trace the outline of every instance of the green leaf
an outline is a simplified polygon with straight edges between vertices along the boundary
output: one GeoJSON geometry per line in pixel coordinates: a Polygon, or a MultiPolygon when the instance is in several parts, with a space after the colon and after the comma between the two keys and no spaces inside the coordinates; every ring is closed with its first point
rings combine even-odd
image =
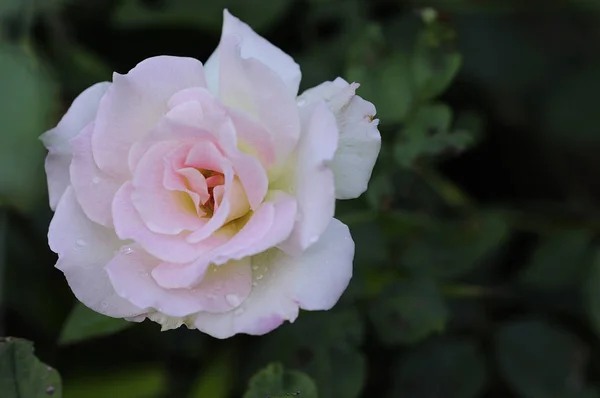
{"type": "Polygon", "coordinates": [[[460,276],[472,270],[499,249],[508,238],[509,229],[505,220],[499,215],[487,213],[481,216],[458,222],[437,223],[429,228],[423,236],[417,237],[410,243],[400,259],[402,265],[416,275],[425,275],[437,277],[452,278],[460,276]]]}
{"type": "Polygon", "coordinates": [[[426,101],[435,98],[444,92],[455,78],[462,64],[462,57],[457,51],[445,49],[441,42],[445,37],[437,37],[441,34],[433,31],[429,28],[424,31],[418,39],[412,59],[412,70],[416,95],[422,101],[426,101]]]}
{"type": "Polygon", "coordinates": [[[216,0],[208,1],[186,0],[171,0],[155,6],[145,5],[139,0],[123,0],[115,15],[115,21],[117,25],[125,27],[164,26],[173,26],[180,27],[184,25],[210,29],[216,32],[221,30],[223,19],[223,11],[226,7],[232,14],[251,26],[255,30],[260,30],[274,23],[283,16],[291,4],[291,0],[275,0],[267,2],[260,0],[216,0]]]}
{"type": "Polygon", "coordinates": [[[458,151],[463,151],[474,142],[472,135],[464,131],[449,132],[452,119],[452,111],[448,106],[438,103],[426,105],[419,108],[403,130],[397,135],[397,139],[394,148],[394,157],[397,163],[403,167],[411,167],[415,161],[424,156],[433,156],[449,150],[458,151]]]}
{"type": "Polygon", "coordinates": [[[0,390],[3,398],[47,398],[51,396],[54,398],[60,398],[62,395],[62,385],[60,376],[57,371],[41,362],[34,355],[33,344],[26,340],[7,337],[0,340],[0,390]]]}
{"type": "Polygon", "coordinates": [[[243,398],[266,398],[264,397],[274,398],[290,396],[296,396],[304,398],[317,398],[318,396],[316,385],[311,378],[302,372],[285,370],[280,363],[272,363],[252,377],[249,383],[249,387],[243,398]]]}
{"type": "Polygon", "coordinates": [[[519,396],[526,398],[569,397],[589,397],[593,392],[585,387],[585,377],[588,359],[585,353],[586,347],[573,335],[566,331],[542,321],[532,320],[525,320],[505,324],[499,329],[494,337],[495,354],[499,364],[501,374],[519,396]]]}
{"type": "Polygon", "coordinates": [[[596,334],[600,336],[600,289],[597,287],[600,286],[600,251],[597,251],[594,256],[591,266],[586,276],[584,285],[583,287],[585,299],[585,305],[591,325],[596,334]]]}
{"type": "Polygon", "coordinates": [[[75,378],[68,379],[65,383],[64,398],[106,398],[110,397],[129,398],[142,398],[159,397],[164,396],[166,391],[167,379],[163,364],[152,364],[138,367],[117,368],[104,372],[96,372],[92,374],[82,374],[75,378]]]}
{"type": "Polygon", "coordinates": [[[410,57],[404,53],[396,53],[388,58],[382,59],[375,65],[371,65],[364,63],[351,65],[346,72],[346,76],[349,81],[359,82],[361,86],[358,91],[359,95],[367,100],[377,104],[377,117],[385,124],[402,122],[406,117],[412,104],[412,90],[410,78],[410,57]]]}
{"type": "Polygon", "coordinates": [[[442,296],[437,286],[430,280],[410,280],[396,283],[381,295],[379,299],[372,302],[369,311],[370,318],[381,342],[386,345],[413,344],[427,337],[436,332],[440,332],[444,329],[449,314],[442,296]]]}
{"type": "MultiPolygon", "coordinates": [[[[363,389],[366,373],[366,363],[363,354],[356,348],[361,342],[363,338],[363,325],[358,313],[353,310],[336,310],[334,311],[301,313],[293,325],[289,324],[281,327],[267,336],[254,357],[253,363],[263,364],[273,361],[281,361],[286,367],[304,372],[315,380],[320,396],[330,398],[357,398],[363,389]]],[[[304,398],[303,392],[300,398],[304,398]]]]}
{"type": "Polygon", "coordinates": [[[43,198],[46,190],[44,170],[44,149],[38,138],[51,124],[49,117],[55,100],[50,82],[37,64],[18,48],[0,45],[0,93],[0,119],[2,123],[0,138],[0,199],[21,210],[29,210],[43,198]]]}
{"type": "Polygon", "coordinates": [[[487,381],[487,373],[484,359],[479,349],[472,341],[435,341],[416,348],[403,357],[395,373],[395,383],[391,397],[448,398],[473,398],[480,397],[487,381]]]}
{"type": "Polygon", "coordinates": [[[565,230],[556,233],[545,238],[538,246],[532,255],[528,266],[519,277],[520,281],[528,284],[546,288],[553,288],[567,286],[572,286],[578,283],[581,277],[582,269],[586,262],[588,251],[593,235],[590,231],[584,230],[565,230]]]}
{"type": "Polygon", "coordinates": [[[93,311],[84,305],[78,302],[74,307],[67,319],[63,327],[59,340],[61,344],[73,344],[85,340],[113,334],[135,325],[135,323],[119,318],[112,318],[93,311]]]}

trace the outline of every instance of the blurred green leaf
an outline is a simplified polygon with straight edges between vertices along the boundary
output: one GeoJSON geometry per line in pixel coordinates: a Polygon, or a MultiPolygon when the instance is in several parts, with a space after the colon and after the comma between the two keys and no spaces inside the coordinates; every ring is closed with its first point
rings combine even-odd
{"type": "Polygon", "coordinates": [[[587,348],[574,336],[568,332],[556,326],[541,321],[531,320],[525,320],[505,324],[496,333],[494,340],[495,354],[498,361],[501,373],[516,393],[525,398],[541,398],[554,397],[561,398],[590,397],[593,391],[585,387],[585,377],[588,360],[587,348]]]}
{"type": "Polygon", "coordinates": [[[279,360],[287,367],[303,371],[315,380],[320,396],[330,398],[354,398],[359,397],[365,382],[366,363],[363,354],[356,349],[363,339],[363,326],[358,312],[354,310],[337,310],[325,312],[308,312],[300,314],[299,318],[292,324],[284,325],[266,337],[255,358],[256,363],[264,363],[279,360]]]}
{"type": "Polygon", "coordinates": [[[109,397],[128,398],[139,398],[162,397],[166,389],[166,374],[162,365],[155,365],[154,364],[137,367],[118,368],[118,366],[108,372],[97,372],[87,375],[83,374],[74,379],[65,379],[64,398],[105,398],[109,397]]]}
{"type": "Polygon", "coordinates": [[[412,102],[412,94],[410,78],[410,60],[407,54],[397,53],[392,56],[378,61],[376,66],[366,62],[359,64],[351,65],[346,72],[347,80],[361,83],[358,93],[367,100],[377,104],[377,116],[384,124],[400,122],[404,120],[410,109],[412,102]]]}
{"type": "Polygon", "coordinates": [[[44,149],[38,138],[51,124],[50,116],[55,100],[51,84],[39,65],[18,48],[0,45],[0,92],[5,94],[0,96],[0,199],[21,210],[28,210],[42,198],[46,191],[46,185],[43,165],[44,159],[44,149]]]}
{"type": "Polygon", "coordinates": [[[444,300],[438,287],[430,280],[419,280],[400,281],[390,287],[377,299],[371,303],[369,311],[370,318],[373,323],[378,336],[382,343],[386,345],[413,344],[424,339],[434,333],[443,331],[449,315],[444,300]]]}
{"type": "Polygon", "coordinates": [[[186,0],[172,0],[153,5],[144,5],[143,1],[133,0],[123,0],[115,15],[115,21],[119,26],[128,27],[157,26],[175,26],[180,27],[184,25],[210,29],[220,33],[223,20],[223,11],[226,7],[232,14],[251,26],[255,30],[259,31],[278,21],[286,12],[291,4],[291,0],[274,0],[267,2],[260,0],[218,0],[208,1],[186,0]]]}
{"type": "Polygon", "coordinates": [[[136,324],[120,318],[112,318],[93,311],[81,303],[77,302],[67,319],[63,327],[59,340],[61,344],[71,344],[85,340],[102,336],[105,336],[119,332],[136,324]]]}
{"type": "Polygon", "coordinates": [[[420,101],[426,101],[435,98],[444,92],[455,78],[462,64],[462,60],[461,56],[457,51],[444,48],[442,41],[447,38],[441,35],[449,35],[449,33],[445,28],[438,32],[441,29],[426,28],[418,39],[412,61],[412,69],[415,91],[420,101]]]}
{"type": "Polygon", "coordinates": [[[437,277],[451,278],[460,276],[470,271],[482,263],[486,257],[490,257],[507,240],[509,231],[507,223],[500,215],[492,213],[486,213],[480,216],[471,218],[464,221],[442,222],[436,224],[427,229],[423,236],[417,237],[410,243],[400,259],[401,264],[415,275],[427,275],[437,277]]]}
{"type": "Polygon", "coordinates": [[[33,344],[26,340],[7,337],[8,338],[0,338],[0,390],[2,398],[46,398],[50,396],[57,398],[62,397],[62,385],[60,376],[57,371],[41,362],[35,357],[34,352],[33,344]]]}
{"type": "Polygon", "coordinates": [[[447,150],[460,151],[465,149],[473,143],[473,138],[470,133],[462,131],[450,132],[450,127],[452,120],[452,111],[448,106],[440,103],[435,103],[418,108],[415,114],[401,132],[397,135],[397,139],[394,145],[394,156],[397,163],[404,167],[410,167],[417,160],[421,157],[437,155],[447,150]]]}
{"type": "Polygon", "coordinates": [[[591,325],[596,334],[600,336],[600,289],[598,288],[600,285],[600,251],[595,251],[593,260],[585,278],[583,287],[585,300],[585,305],[591,325]]]}
{"type": "Polygon", "coordinates": [[[591,242],[593,235],[590,231],[584,230],[563,230],[545,238],[538,246],[532,255],[528,266],[519,277],[519,280],[524,283],[545,288],[553,288],[567,286],[571,286],[579,282],[591,242]]]}
{"type": "Polygon", "coordinates": [[[264,397],[276,398],[288,396],[294,396],[312,398],[318,398],[317,388],[312,379],[304,373],[296,371],[285,370],[281,364],[277,363],[272,363],[252,377],[249,383],[249,387],[243,398],[266,398],[264,397]]]}
{"type": "Polygon", "coordinates": [[[188,398],[203,398],[207,397],[214,398],[225,398],[229,397],[235,381],[235,358],[233,355],[234,351],[226,349],[220,352],[218,356],[209,363],[206,364],[206,369],[197,379],[192,388],[188,398]]]}
{"type": "Polygon", "coordinates": [[[403,357],[395,373],[395,384],[389,397],[450,398],[473,398],[480,397],[487,380],[487,375],[485,361],[479,349],[472,341],[435,341],[416,348],[403,357]]]}

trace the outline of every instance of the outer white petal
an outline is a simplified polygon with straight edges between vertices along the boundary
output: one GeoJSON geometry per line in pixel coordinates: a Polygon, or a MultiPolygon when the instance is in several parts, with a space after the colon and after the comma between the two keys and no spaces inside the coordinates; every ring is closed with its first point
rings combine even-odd
{"type": "Polygon", "coordinates": [[[84,127],[94,120],[101,99],[104,95],[110,85],[110,82],[102,82],[94,85],[83,91],[74,101],[56,127],[44,133],[40,138],[49,152],[46,158],[45,165],[48,183],[50,206],[54,211],[61,197],[69,184],[69,168],[71,161],[71,151],[69,143],[70,139],[76,137],[84,127]]]}
{"type": "Polygon", "coordinates": [[[332,308],[337,302],[346,288],[352,276],[352,265],[354,253],[354,243],[346,226],[334,218],[320,240],[299,257],[290,256],[279,250],[274,249],[254,257],[253,262],[255,285],[249,297],[235,310],[220,314],[199,313],[196,318],[193,325],[200,330],[218,338],[227,338],[239,333],[261,335],[269,332],[281,325],[285,320],[293,322],[297,317],[299,308],[310,310],[327,310],[332,308]]]}
{"type": "Polygon", "coordinates": [[[336,199],[351,199],[359,196],[366,191],[372,171],[381,147],[381,138],[378,128],[378,120],[374,119],[376,111],[374,105],[354,94],[359,84],[350,84],[339,78],[332,82],[327,82],[306,91],[299,97],[299,104],[309,104],[315,101],[325,100],[336,117],[340,133],[340,137],[337,151],[331,166],[335,176],[336,199]]]}
{"type": "Polygon", "coordinates": [[[335,209],[335,194],[334,175],[329,165],[333,158],[336,151],[339,136],[335,118],[323,101],[319,101],[300,109],[301,127],[301,136],[294,157],[288,163],[288,167],[277,181],[272,184],[272,188],[278,188],[288,192],[295,196],[298,202],[298,213],[295,225],[289,238],[278,247],[293,255],[298,255],[318,240],[333,218],[335,209]]]}
{"type": "Polygon", "coordinates": [[[121,244],[113,231],[89,220],[82,211],[75,197],[72,187],[68,187],[60,201],[50,225],[48,236],[50,248],[60,256],[56,265],[65,275],[68,283],[78,300],[95,311],[113,317],[133,317],[146,312],[117,295],[104,268],[114,256],[121,244]]]}
{"type": "MultiPolygon", "coordinates": [[[[224,10],[224,18],[222,32],[222,37],[228,35],[235,35],[241,38],[241,56],[245,59],[254,58],[266,65],[278,74],[285,83],[289,89],[290,94],[295,97],[297,95],[301,78],[301,73],[299,65],[287,54],[253,31],[251,27],[234,16],[230,14],[228,10],[224,10]]],[[[218,93],[219,56],[218,56],[219,46],[207,61],[205,65],[208,87],[214,94],[218,93]]]]}

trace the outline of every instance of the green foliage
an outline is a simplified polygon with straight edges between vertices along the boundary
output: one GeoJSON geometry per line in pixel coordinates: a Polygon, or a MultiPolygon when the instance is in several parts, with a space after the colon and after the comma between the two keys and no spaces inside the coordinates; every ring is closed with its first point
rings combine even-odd
{"type": "Polygon", "coordinates": [[[80,341],[98,337],[105,336],[118,332],[136,324],[122,319],[116,319],[98,313],[90,309],[78,302],[73,308],[63,327],[60,337],[60,344],[72,344],[80,341]]]}
{"type": "Polygon", "coordinates": [[[46,189],[43,166],[44,152],[37,138],[46,128],[53,105],[54,97],[50,81],[38,61],[26,52],[27,49],[0,43],[0,92],[9,94],[0,96],[0,122],[2,120],[0,138],[0,200],[21,210],[31,210],[32,206],[39,205],[46,189]]]}
{"type": "Polygon", "coordinates": [[[594,397],[598,394],[590,387],[586,386],[584,381],[588,360],[585,352],[586,348],[578,338],[554,325],[535,320],[526,320],[508,323],[502,326],[497,332],[494,339],[495,351],[502,374],[515,392],[525,398],[560,397],[594,397]]]}
{"type": "Polygon", "coordinates": [[[393,286],[378,299],[373,301],[370,310],[370,317],[382,343],[387,345],[402,344],[413,344],[424,339],[433,333],[442,332],[448,317],[448,311],[438,287],[430,280],[413,280],[405,282],[399,282],[393,286]]]}
{"type": "Polygon", "coordinates": [[[340,398],[344,397],[349,398],[358,397],[363,388],[365,380],[366,363],[363,355],[357,348],[363,338],[363,328],[362,321],[356,311],[345,310],[339,310],[334,312],[324,313],[303,313],[293,324],[283,326],[266,337],[257,354],[257,363],[264,363],[276,360],[280,361],[287,367],[305,372],[315,380],[320,395],[325,397],[340,398]]]}
{"type": "Polygon", "coordinates": [[[469,341],[446,341],[442,340],[427,343],[414,349],[403,358],[395,370],[395,384],[390,397],[401,397],[408,396],[412,397],[433,398],[442,396],[448,398],[473,398],[481,396],[487,380],[486,365],[481,350],[473,343],[469,341]]]}
{"type": "Polygon", "coordinates": [[[62,397],[62,386],[60,376],[56,370],[38,360],[33,353],[33,344],[26,340],[7,337],[0,339],[0,389],[3,398],[45,398],[50,396],[59,398],[62,397]]]}
{"type": "Polygon", "coordinates": [[[245,398],[261,398],[265,397],[274,398],[280,398],[286,396],[299,396],[311,398],[318,398],[316,385],[308,376],[300,372],[296,371],[285,370],[281,364],[277,363],[273,363],[261,370],[251,378],[247,392],[242,396],[245,398]]]}
{"type": "Polygon", "coordinates": [[[153,26],[180,26],[185,24],[190,26],[210,29],[219,32],[221,29],[223,8],[228,8],[230,12],[250,25],[255,29],[259,30],[270,25],[285,13],[291,4],[291,0],[275,0],[267,2],[260,0],[241,0],[227,1],[221,0],[213,1],[173,0],[155,5],[146,5],[142,2],[135,0],[123,0],[115,17],[115,21],[119,26],[128,27],[153,26]]]}

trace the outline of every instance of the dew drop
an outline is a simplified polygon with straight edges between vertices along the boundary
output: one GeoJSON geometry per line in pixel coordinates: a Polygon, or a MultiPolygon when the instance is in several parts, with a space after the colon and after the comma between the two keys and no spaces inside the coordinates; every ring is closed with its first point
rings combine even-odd
{"type": "Polygon", "coordinates": [[[310,237],[309,240],[309,244],[313,244],[317,242],[319,238],[319,237],[315,235],[315,236],[310,237]]]}
{"type": "Polygon", "coordinates": [[[51,395],[53,395],[55,391],[55,387],[53,386],[48,386],[46,389],[46,394],[51,395]]]}
{"type": "Polygon", "coordinates": [[[217,296],[213,294],[210,293],[206,295],[206,298],[210,300],[213,300],[217,298],[217,296]]]}
{"type": "Polygon", "coordinates": [[[233,294],[227,294],[225,297],[227,303],[233,307],[236,307],[240,305],[241,304],[241,300],[240,299],[237,295],[233,294]]]}
{"type": "Polygon", "coordinates": [[[306,104],[306,100],[302,99],[300,99],[297,103],[298,106],[301,107],[305,105],[306,104]]]}
{"type": "Polygon", "coordinates": [[[240,307],[241,308],[239,308],[234,311],[234,315],[238,316],[242,314],[243,314],[244,310],[244,309],[240,307]]]}
{"type": "Polygon", "coordinates": [[[124,246],[120,248],[120,253],[123,254],[128,255],[132,253],[133,253],[133,249],[129,246],[124,246]]]}
{"type": "Polygon", "coordinates": [[[77,239],[76,241],[76,245],[80,247],[83,247],[87,245],[87,242],[85,240],[81,239],[77,239]]]}
{"type": "Polygon", "coordinates": [[[100,178],[96,176],[92,178],[93,185],[94,184],[98,184],[100,182],[100,178]]]}
{"type": "Polygon", "coordinates": [[[102,301],[101,304],[101,305],[103,308],[107,308],[108,307],[108,303],[106,301],[102,301]]]}
{"type": "Polygon", "coordinates": [[[254,287],[257,286],[257,282],[252,282],[252,286],[254,287]]]}
{"type": "Polygon", "coordinates": [[[260,274],[262,275],[258,275],[256,279],[259,280],[263,279],[264,275],[260,274]]]}
{"type": "Polygon", "coordinates": [[[46,366],[46,370],[48,371],[52,371],[54,369],[52,367],[48,366],[46,366]]]}
{"type": "Polygon", "coordinates": [[[257,269],[258,271],[259,266],[255,265],[253,265],[252,268],[252,270],[256,271],[257,269]]]}

